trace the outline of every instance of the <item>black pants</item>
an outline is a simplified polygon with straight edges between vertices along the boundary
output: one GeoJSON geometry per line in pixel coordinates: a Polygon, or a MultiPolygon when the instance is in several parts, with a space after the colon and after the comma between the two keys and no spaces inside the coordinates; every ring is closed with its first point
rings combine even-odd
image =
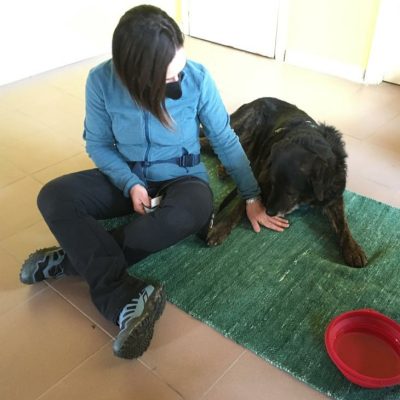
{"type": "Polygon", "coordinates": [[[113,185],[107,177],[96,168],[63,176],[51,181],[44,186],[38,196],[38,206],[48,226],[66,253],[63,265],[66,274],[78,274],[84,278],[89,285],[92,299],[97,308],[107,319],[116,322],[122,309],[146,284],[142,281],[127,274],[127,267],[151,254],[174,244],[190,235],[199,231],[207,225],[212,213],[212,194],[208,185],[202,180],[192,177],[171,181],[151,183],[148,190],[152,197],[162,188],[163,199],[159,208],[152,213],[135,218],[132,222],[111,232],[105,230],[98,220],[131,214],[133,210],[131,199],[124,197],[123,193],[113,185]]]}

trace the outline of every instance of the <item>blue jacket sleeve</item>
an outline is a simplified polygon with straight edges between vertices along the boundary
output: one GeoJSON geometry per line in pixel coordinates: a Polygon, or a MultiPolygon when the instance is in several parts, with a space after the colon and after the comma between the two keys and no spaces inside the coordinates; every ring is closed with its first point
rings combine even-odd
{"type": "Polygon", "coordinates": [[[140,184],[146,186],[131,170],[126,162],[115,146],[114,136],[112,130],[111,118],[106,109],[103,92],[100,84],[93,75],[89,74],[86,84],[86,112],[83,136],[86,142],[86,151],[95,164],[104,174],[108,176],[112,183],[122,191],[126,197],[129,197],[129,190],[136,184],[140,184]]]}
{"type": "Polygon", "coordinates": [[[245,199],[257,196],[261,191],[251,169],[249,161],[241,145],[238,137],[230,126],[229,114],[227,112],[214,82],[209,73],[206,70],[201,89],[198,113],[200,121],[203,126],[206,135],[219,159],[227,171],[231,176],[237,185],[240,195],[245,199]]]}

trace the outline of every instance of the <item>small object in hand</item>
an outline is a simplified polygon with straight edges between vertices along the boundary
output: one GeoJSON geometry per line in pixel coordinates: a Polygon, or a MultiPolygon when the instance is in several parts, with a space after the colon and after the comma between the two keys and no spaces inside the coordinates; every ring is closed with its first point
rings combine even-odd
{"type": "Polygon", "coordinates": [[[369,388],[382,388],[400,384],[400,324],[386,316],[372,309],[360,309],[343,313],[332,320],[328,326],[325,335],[325,343],[328,354],[334,363],[348,380],[362,387],[369,388]]]}
{"type": "Polygon", "coordinates": [[[146,213],[150,213],[155,211],[158,207],[161,201],[162,197],[163,196],[157,196],[159,197],[152,198],[151,201],[150,207],[143,206],[146,213]]]}

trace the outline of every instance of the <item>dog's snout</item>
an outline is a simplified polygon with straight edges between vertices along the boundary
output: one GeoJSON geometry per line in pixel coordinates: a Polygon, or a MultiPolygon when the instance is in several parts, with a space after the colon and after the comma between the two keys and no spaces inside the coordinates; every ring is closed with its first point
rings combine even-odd
{"type": "Polygon", "coordinates": [[[278,213],[278,211],[272,208],[267,208],[266,211],[267,215],[271,216],[272,217],[276,216],[278,213]]]}

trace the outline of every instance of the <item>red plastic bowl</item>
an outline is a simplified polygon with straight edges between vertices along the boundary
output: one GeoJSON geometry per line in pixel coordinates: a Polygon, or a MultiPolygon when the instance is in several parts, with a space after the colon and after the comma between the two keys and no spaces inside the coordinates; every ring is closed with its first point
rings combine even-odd
{"type": "Polygon", "coordinates": [[[348,380],[360,386],[367,388],[381,388],[400,384],[400,324],[373,309],[361,309],[344,313],[333,319],[328,326],[325,335],[325,344],[329,355],[333,362],[348,380]]]}

